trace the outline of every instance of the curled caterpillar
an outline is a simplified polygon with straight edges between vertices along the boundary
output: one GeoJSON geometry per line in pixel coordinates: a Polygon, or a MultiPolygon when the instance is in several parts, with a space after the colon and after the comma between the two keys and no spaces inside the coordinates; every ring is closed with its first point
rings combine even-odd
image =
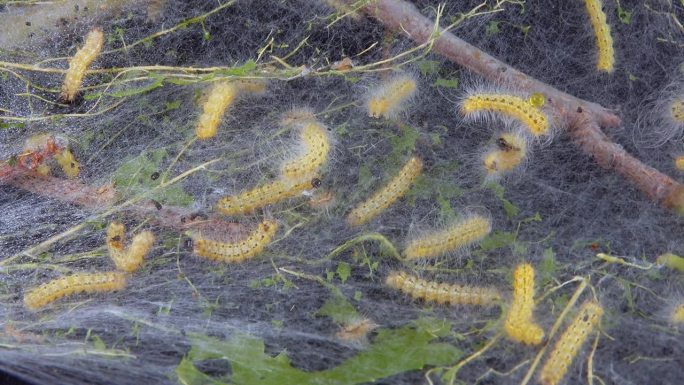
{"type": "Polygon", "coordinates": [[[524,344],[535,345],[541,343],[544,336],[544,331],[533,321],[534,299],[534,268],[529,264],[521,264],[514,269],[513,278],[513,298],[504,323],[504,329],[508,337],[513,340],[524,344]]]}
{"type": "Polygon", "coordinates": [[[123,289],[126,285],[126,274],[119,272],[109,272],[107,273],[79,273],[64,277],[52,280],[33,289],[24,295],[24,303],[27,308],[33,310],[41,308],[63,297],[79,293],[109,292],[123,289]]]}
{"type": "Polygon", "coordinates": [[[313,187],[312,182],[315,178],[310,180],[292,181],[280,179],[258,186],[250,190],[231,196],[227,196],[220,199],[216,205],[216,209],[225,215],[241,215],[250,213],[257,209],[273,204],[280,201],[300,195],[313,187]]]}
{"type": "Polygon", "coordinates": [[[415,80],[408,76],[400,76],[383,83],[371,96],[367,102],[368,116],[379,118],[379,117],[392,118],[396,116],[401,110],[405,102],[415,93],[417,86],[415,80]]]}
{"type": "Polygon", "coordinates": [[[461,104],[461,109],[464,115],[473,115],[483,111],[499,113],[509,116],[523,123],[533,135],[538,136],[547,134],[549,130],[549,122],[546,116],[540,109],[531,104],[526,100],[514,95],[495,93],[481,93],[468,96],[461,104]]]}
{"type": "Polygon", "coordinates": [[[238,88],[235,83],[226,81],[221,81],[215,83],[211,88],[207,100],[203,106],[203,112],[196,127],[196,134],[199,139],[209,139],[216,135],[222,117],[225,111],[234,101],[237,96],[238,88]]]}
{"type": "Polygon", "coordinates": [[[601,0],[585,0],[585,6],[587,11],[594,31],[598,53],[597,58],[597,69],[606,72],[612,72],[614,68],[614,64],[615,60],[614,55],[613,40],[611,35],[611,31],[606,19],[606,15],[602,8],[603,6],[601,0]]]}
{"type": "Polygon", "coordinates": [[[545,385],[556,385],[562,380],[575,357],[589,335],[599,323],[604,311],[599,304],[591,301],[586,301],[580,308],[577,314],[572,322],[564,332],[556,343],[540,373],[540,382],[545,385]]]}
{"type": "Polygon", "coordinates": [[[104,35],[102,30],[98,29],[93,29],[87,34],[83,47],[79,49],[69,62],[69,68],[66,74],[62,88],[61,98],[68,102],[73,102],[81,86],[86,71],[90,64],[94,61],[101,51],[104,41],[104,35]]]}
{"type": "Polygon", "coordinates": [[[435,302],[438,304],[492,306],[500,302],[501,296],[495,288],[466,286],[424,280],[420,278],[408,275],[406,272],[391,272],[386,279],[385,283],[389,286],[411,296],[414,299],[421,299],[427,302],[435,302]]]}
{"type": "Polygon", "coordinates": [[[390,206],[407,192],[417,177],[421,174],[423,167],[423,162],[418,157],[412,157],[392,179],[386,185],[376,192],[367,200],[361,203],[348,214],[347,221],[350,226],[358,226],[367,222],[379,214],[390,206]]]}
{"type": "Polygon", "coordinates": [[[143,262],[145,256],[150,250],[155,242],[155,238],[153,233],[149,231],[144,231],[134,236],[128,249],[125,248],[125,226],[117,222],[112,222],[107,229],[107,245],[110,256],[114,262],[118,270],[129,272],[133,272],[139,269],[143,262]]]}
{"type": "Polygon", "coordinates": [[[72,152],[68,149],[65,149],[61,152],[55,154],[55,158],[62,169],[65,175],[69,178],[74,178],[78,176],[80,172],[80,164],[75,158],[72,152]]]}
{"type": "Polygon", "coordinates": [[[424,235],[409,242],[404,252],[404,256],[409,260],[434,257],[441,255],[453,250],[465,247],[479,241],[491,232],[491,223],[489,219],[481,216],[474,216],[457,223],[444,230],[424,235]]]}
{"type": "Polygon", "coordinates": [[[294,180],[300,180],[311,179],[320,172],[320,170],[327,160],[330,149],[330,142],[325,128],[319,123],[315,121],[308,121],[300,128],[301,144],[303,150],[301,155],[284,163],[281,168],[281,174],[283,178],[294,180]]]}
{"type": "Polygon", "coordinates": [[[519,135],[512,133],[505,133],[500,135],[497,141],[498,149],[488,152],[484,158],[483,163],[488,175],[495,175],[512,170],[522,162],[526,155],[526,144],[524,139],[519,135]]]}
{"type": "Polygon", "coordinates": [[[194,251],[197,255],[208,258],[212,260],[230,263],[238,263],[257,255],[269,244],[276,233],[278,228],[277,222],[273,220],[265,220],[260,223],[256,229],[249,234],[247,238],[233,243],[226,243],[199,238],[193,241],[194,247],[194,251]]]}

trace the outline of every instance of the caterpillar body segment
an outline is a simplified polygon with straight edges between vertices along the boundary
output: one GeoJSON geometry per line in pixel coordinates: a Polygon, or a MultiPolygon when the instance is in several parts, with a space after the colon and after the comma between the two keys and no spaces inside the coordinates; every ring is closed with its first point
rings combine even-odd
{"type": "Polygon", "coordinates": [[[534,106],[527,100],[515,95],[500,93],[477,93],[470,95],[464,99],[461,105],[461,111],[466,116],[475,115],[481,112],[488,112],[499,113],[515,119],[522,123],[535,136],[539,136],[548,134],[550,126],[549,120],[539,107],[534,106]]]}
{"type": "Polygon", "coordinates": [[[672,312],[670,319],[671,323],[675,325],[684,325],[684,303],[681,303],[676,306],[672,312]]]}
{"type": "Polygon", "coordinates": [[[262,208],[280,201],[298,196],[314,187],[312,181],[318,180],[314,177],[310,179],[294,180],[278,179],[274,181],[258,186],[250,190],[231,196],[227,196],[220,199],[216,205],[216,209],[225,215],[240,215],[252,213],[257,209],[262,208]]]}
{"type": "Polygon", "coordinates": [[[111,222],[107,230],[107,247],[110,255],[118,270],[128,272],[133,272],[139,269],[143,262],[145,256],[152,248],[155,241],[155,237],[153,233],[149,231],[144,231],[134,236],[129,247],[125,249],[125,226],[118,222],[111,222]]]}
{"type": "Polygon", "coordinates": [[[233,82],[225,81],[221,81],[215,83],[211,88],[207,99],[203,106],[203,112],[199,119],[196,129],[196,134],[199,139],[204,140],[214,137],[216,134],[225,110],[233,103],[238,93],[238,86],[233,82]]]}
{"type": "Polygon", "coordinates": [[[422,160],[416,157],[412,157],[390,181],[368,199],[357,206],[347,215],[347,223],[351,226],[359,226],[371,220],[389,207],[401,197],[404,196],[416,179],[422,172],[423,168],[423,164],[422,160]]]}
{"type": "Polygon", "coordinates": [[[525,158],[527,153],[527,145],[523,137],[514,133],[503,133],[497,139],[497,149],[487,152],[483,160],[483,163],[488,175],[498,175],[512,170],[521,164],[525,158]]]}
{"type": "Polygon", "coordinates": [[[386,279],[385,283],[391,288],[396,289],[410,296],[414,299],[420,299],[426,302],[433,302],[438,304],[491,306],[499,303],[501,299],[499,292],[495,288],[466,286],[455,284],[441,283],[433,281],[427,281],[417,277],[409,275],[405,272],[391,272],[386,279]]]}
{"type": "Polygon", "coordinates": [[[580,308],[572,322],[567,328],[556,343],[540,373],[540,382],[545,385],[556,385],[562,380],[572,362],[589,335],[599,323],[603,313],[603,309],[598,303],[591,301],[586,301],[580,308]]]}
{"type": "Polygon", "coordinates": [[[460,248],[466,247],[481,240],[491,232],[491,221],[487,218],[480,216],[474,216],[457,223],[444,230],[424,235],[409,242],[404,251],[404,257],[410,260],[435,257],[460,248]]]}
{"type": "Polygon", "coordinates": [[[24,297],[24,304],[29,309],[35,310],[43,307],[61,298],[75,294],[82,293],[110,292],[120,290],[126,286],[126,274],[119,272],[110,272],[106,273],[78,273],[73,275],[52,280],[29,291],[24,297]]]}
{"type": "Polygon", "coordinates": [[[215,261],[219,261],[229,263],[238,263],[255,256],[262,252],[267,245],[271,242],[278,229],[278,225],[276,221],[272,220],[263,220],[255,230],[250,233],[246,239],[233,243],[226,243],[200,238],[194,240],[194,252],[198,255],[215,261]]]}
{"type": "Polygon", "coordinates": [[[102,30],[98,29],[93,29],[87,34],[84,45],[76,53],[70,60],[69,65],[62,87],[61,98],[67,102],[73,102],[81,86],[87,69],[90,65],[97,57],[101,51],[104,41],[104,35],[102,30]]]}
{"type": "Polygon", "coordinates": [[[672,101],[670,105],[670,116],[673,122],[677,124],[684,124],[684,97],[680,97],[672,101]]]}
{"type": "Polygon", "coordinates": [[[389,80],[380,85],[378,89],[371,95],[367,103],[368,116],[378,118],[382,117],[387,118],[392,118],[396,117],[403,107],[406,101],[415,93],[417,86],[415,80],[408,76],[400,76],[389,80]]]}
{"type": "Polygon", "coordinates": [[[603,10],[602,0],[585,0],[585,6],[590,19],[595,36],[598,54],[597,55],[597,70],[605,72],[613,72],[615,59],[614,54],[613,40],[610,27],[607,22],[606,15],[603,10]]]}
{"type": "Polygon", "coordinates": [[[325,127],[316,121],[311,121],[302,125],[300,133],[301,139],[301,144],[303,151],[301,155],[284,163],[281,168],[281,177],[293,180],[311,179],[319,173],[321,168],[327,161],[331,145],[325,127]]]}
{"type": "Polygon", "coordinates": [[[54,157],[67,177],[72,179],[78,176],[80,172],[80,164],[75,158],[72,152],[68,149],[64,149],[62,152],[56,153],[54,157]]]}
{"type": "Polygon", "coordinates": [[[534,301],[534,268],[529,264],[521,264],[514,270],[513,279],[513,299],[506,318],[504,322],[504,329],[508,337],[513,340],[525,344],[532,345],[536,345],[542,342],[544,335],[543,329],[536,324],[533,319],[534,301]]]}

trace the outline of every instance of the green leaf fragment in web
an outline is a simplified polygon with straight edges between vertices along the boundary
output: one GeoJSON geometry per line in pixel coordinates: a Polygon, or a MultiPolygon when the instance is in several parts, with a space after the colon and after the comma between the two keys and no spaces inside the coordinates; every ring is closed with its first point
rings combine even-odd
{"type": "Polygon", "coordinates": [[[459,83],[459,79],[457,78],[438,78],[434,83],[434,85],[438,87],[449,88],[458,88],[459,83]]]}
{"type": "Polygon", "coordinates": [[[330,317],[335,322],[339,324],[348,324],[355,320],[361,318],[359,314],[351,303],[348,302],[342,295],[332,294],[331,296],[318,311],[315,315],[330,317]]]}
{"type": "Polygon", "coordinates": [[[338,264],[337,270],[337,274],[342,282],[343,284],[348,279],[351,273],[351,266],[346,262],[343,261],[338,264]]]}
{"type": "Polygon", "coordinates": [[[390,138],[390,142],[392,146],[392,151],[390,155],[390,161],[394,163],[399,164],[405,155],[412,153],[415,148],[416,142],[420,135],[418,131],[412,127],[404,124],[400,124],[401,134],[390,138]]]}
{"type": "Polygon", "coordinates": [[[440,68],[440,63],[439,61],[431,60],[420,60],[418,63],[418,68],[421,74],[424,76],[437,74],[439,72],[440,68]]]}
{"type": "Polygon", "coordinates": [[[482,240],[480,244],[480,249],[483,251],[488,251],[497,249],[505,247],[514,243],[516,238],[515,233],[511,232],[499,231],[495,231],[482,240]]]}
{"type": "Polygon", "coordinates": [[[497,198],[501,201],[505,212],[506,212],[508,218],[512,218],[518,215],[520,209],[507,199],[505,198],[504,193],[505,192],[503,186],[495,182],[487,183],[487,187],[491,189],[494,193],[497,198]]]}
{"type": "MultiPolygon", "coordinates": [[[[372,344],[364,350],[335,367],[324,371],[308,372],[292,367],[289,357],[284,351],[274,357],[266,353],[264,343],[261,339],[244,335],[234,335],[228,342],[209,337],[199,335],[189,336],[192,347],[188,355],[176,369],[180,381],[185,385],[218,384],[207,377],[193,365],[193,361],[216,359],[224,359],[230,361],[232,374],[230,383],[241,385],[277,385],[286,384],[309,385],[347,385],[367,383],[408,371],[419,370],[427,365],[442,366],[457,361],[462,355],[461,351],[455,347],[445,343],[433,343],[440,333],[435,333],[434,326],[427,328],[423,325],[417,324],[396,329],[380,329],[372,344]]],[[[444,327],[450,328],[450,324],[446,323],[436,330],[439,331],[444,327]]]]}
{"type": "Polygon", "coordinates": [[[192,203],[192,196],[185,193],[179,184],[175,184],[149,192],[160,184],[160,179],[152,180],[152,174],[159,171],[162,162],[168,155],[165,149],[158,149],[150,152],[144,152],[137,156],[128,158],[113,174],[112,179],[118,191],[130,196],[147,193],[146,198],[156,200],[162,204],[166,204],[186,206],[192,203]]]}

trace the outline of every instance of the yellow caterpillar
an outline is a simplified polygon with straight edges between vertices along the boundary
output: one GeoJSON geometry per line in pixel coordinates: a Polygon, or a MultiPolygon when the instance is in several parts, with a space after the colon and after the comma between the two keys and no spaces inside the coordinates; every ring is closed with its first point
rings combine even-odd
{"type": "Polygon", "coordinates": [[[306,179],[311,180],[320,170],[320,169],[327,160],[330,149],[330,144],[325,127],[315,121],[308,121],[301,128],[301,144],[304,151],[302,155],[284,163],[281,168],[282,177],[292,180],[302,180],[306,179]]]}
{"type": "Polygon", "coordinates": [[[389,286],[411,296],[414,299],[421,299],[427,302],[434,302],[438,304],[492,306],[498,303],[501,298],[497,290],[493,288],[465,286],[455,284],[441,283],[432,281],[428,281],[409,275],[405,272],[391,272],[385,282],[389,286]]]}
{"type": "Polygon", "coordinates": [[[491,229],[491,223],[489,219],[481,216],[475,216],[459,222],[444,230],[422,236],[411,241],[406,248],[403,255],[409,260],[434,257],[441,255],[453,250],[467,246],[480,240],[490,233],[491,229]]]}
{"type": "Polygon", "coordinates": [[[280,179],[258,186],[252,189],[233,196],[227,196],[220,199],[215,206],[217,210],[226,215],[241,215],[250,213],[255,210],[286,199],[298,196],[315,186],[312,184],[318,179],[314,177],[311,180],[291,181],[280,179]]]}
{"type": "Polygon", "coordinates": [[[127,272],[134,272],[141,266],[145,256],[150,250],[155,242],[155,238],[153,233],[149,231],[144,231],[134,236],[130,246],[126,250],[124,245],[125,241],[125,226],[117,222],[112,222],[107,229],[107,245],[110,256],[118,269],[127,272]]]}
{"type": "Polygon", "coordinates": [[[556,343],[540,373],[540,380],[543,385],[556,385],[562,380],[574,358],[589,335],[599,323],[604,311],[599,304],[591,301],[586,301],[580,308],[577,315],[556,343]]]}
{"type": "Polygon", "coordinates": [[[238,88],[235,83],[226,81],[221,81],[215,83],[210,90],[207,100],[203,107],[203,112],[196,127],[196,134],[199,139],[209,139],[216,135],[222,117],[225,111],[234,101],[238,93],[238,88]]]}
{"type": "Polygon", "coordinates": [[[684,170],[684,155],[681,155],[675,158],[675,167],[679,170],[681,171],[684,170]]]}
{"type": "Polygon", "coordinates": [[[684,123],[684,98],[680,98],[673,101],[670,107],[672,120],[676,123],[684,123]]]}
{"type": "Polygon", "coordinates": [[[407,76],[400,76],[383,83],[371,96],[367,103],[368,116],[379,118],[379,117],[392,118],[396,116],[400,111],[405,101],[409,99],[414,93],[417,87],[416,82],[411,78],[407,76]]]}
{"type": "Polygon", "coordinates": [[[680,325],[684,324],[684,303],[679,303],[681,304],[677,305],[671,315],[670,320],[673,324],[680,325]]]}
{"type": "Polygon", "coordinates": [[[497,140],[498,149],[488,152],[485,156],[483,162],[488,175],[495,175],[512,170],[520,164],[526,155],[526,144],[523,138],[517,134],[509,133],[503,133],[497,140]]]}
{"type": "Polygon", "coordinates": [[[612,72],[614,68],[614,55],[613,40],[610,32],[610,27],[607,23],[606,16],[602,9],[602,4],[601,0],[585,0],[585,4],[595,35],[598,52],[597,61],[597,69],[606,72],[612,72]]]}
{"type": "Polygon", "coordinates": [[[393,177],[390,182],[374,194],[370,198],[359,205],[350,212],[347,218],[348,225],[357,226],[366,223],[386,209],[407,192],[417,177],[421,174],[423,167],[422,161],[416,157],[412,157],[403,167],[398,174],[393,177]]]}
{"type": "Polygon", "coordinates": [[[102,30],[98,29],[93,29],[87,34],[83,48],[79,49],[69,62],[69,68],[66,74],[62,88],[61,98],[68,102],[73,102],[80,88],[86,71],[88,67],[95,59],[99,54],[102,48],[104,40],[104,35],[102,30]]]}
{"type": "Polygon", "coordinates": [[[69,149],[65,149],[54,156],[64,173],[68,178],[74,178],[78,176],[80,172],[80,165],[72,153],[69,149]]]}
{"type": "Polygon", "coordinates": [[[250,233],[246,239],[233,243],[225,243],[199,238],[194,241],[194,251],[197,255],[208,258],[215,261],[220,261],[230,263],[238,263],[250,258],[260,253],[271,241],[278,229],[278,225],[276,221],[272,220],[263,220],[254,231],[250,233]]]}
{"type": "Polygon", "coordinates": [[[461,108],[464,115],[474,114],[483,111],[488,111],[501,113],[516,119],[524,124],[533,135],[538,136],[547,134],[549,130],[549,122],[547,118],[540,108],[536,107],[526,100],[514,95],[493,93],[481,93],[468,96],[462,103],[461,108]]]}
{"type": "Polygon", "coordinates": [[[529,264],[521,264],[514,269],[513,280],[513,299],[504,323],[504,329],[509,338],[520,343],[531,345],[536,345],[542,342],[544,335],[544,331],[537,325],[533,322],[534,298],[534,268],[529,264]]]}
{"type": "Polygon", "coordinates": [[[37,287],[28,292],[24,297],[24,303],[27,308],[33,310],[41,308],[63,297],[79,293],[109,292],[123,289],[126,285],[126,274],[119,272],[110,272],[106,273],[78,273],[65,277],[55,279],[37,287]]]}

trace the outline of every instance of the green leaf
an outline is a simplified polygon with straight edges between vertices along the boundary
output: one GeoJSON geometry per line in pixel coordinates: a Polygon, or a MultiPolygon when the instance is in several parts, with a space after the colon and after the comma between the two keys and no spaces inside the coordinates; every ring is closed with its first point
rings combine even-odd
{"type": "Polygon", "coordinates": [[[343,261],[338,264],[337,270],[337,274],[342,282],[344,284],[349,277],[351,273],[351,268],[349,264],[349,263],[343,261]]]}
{"type": "Polygon", "coordinates": [[[508,218],[512,218],[518,215],[521,210],[511,202],[505,198],[504,193],[504,188],[499,183],[493,182],[487,183],[487,185],[501,201],[503,205],[504,210],[506,213],[508,218]]]}
{"type": "Polygon", "coordinates": [[[318,311],[315,315],[323,316],[327,316],[331,318],[338,324],[347,324],[356,319],[361,317],[352,304],[347,301],[343,296],[339,295],[333,294],[318,311]]]}
{"type": "Polygon", "coordinates": [[[543,258],[540,265],[539,264],[539,269],[542,285],[543,286],[553,281],[553,277],[554,278],[558,269],[555,258],[555,254],[552,248],[547,248],[544,252],[543,258]]]}
{"type": "Polygon", "coordinates": [[[246,76],[250,74],[257,68],[257,64],[254,60],[250,59],[241,66],[236,66],[231,68],[218,71],[215,73],[220,74],[234,76],[246,76]]]}
{"type": "Polygon", "coordinates": [[[499,26],[500,22],[498,21],[490,21],[486,27],[485,30],[487,36],[491,36],[496,34],[500,32],[500,30],[499,26]]]}
{"type": "Polygon", "coordinates": [[[176,367],[175,372],[178,377],[179,382],[183,385],[227,385],[227,383],[216,380],[205,374],[195,367],[191,360],[183,358],[178,366],[176,367]]]}
{"type": "Polygon", "coordinates": [[[624,9],[618,4],[617,13],[618,17],[623,24],[630,24],[633,12],[634,11],[628,11],[624,9]]]}
{"type": "Polygon", "coordinates": [[[437,74],[439,71],[440,67],[440,63],[439,61],[431,60],[422,60],[418,62],[418,66],[420,73],[424,76],[437,74]]]}
{"type": "Polygon", "coordinates": [[[401,163],[400,159],[401,159],[406,155],[411,153],[415,148],[416,142],[420,135],[418,131],[409,125],[404,124],[400,124],[401,134],[390,138],[390,142],[392,146],[392,151],[389,158],[394,162],[401,163]]]}
{"type": "Polygon", "coordinates": [[[459,83],[459,79],[457,78],[452,78],[448,79],[442,78],[438,78],[434,83],[434,85],[438,87],[451,88],[458,88],[459,83]]]}
{"type": "Polygon", "coordinates": [[[505,247],[515,242],[516,236],[514,232],[509,232],[495,231],[481,241],[480,246],[481,251],[488,251],[497,249],[505,247]]]}

